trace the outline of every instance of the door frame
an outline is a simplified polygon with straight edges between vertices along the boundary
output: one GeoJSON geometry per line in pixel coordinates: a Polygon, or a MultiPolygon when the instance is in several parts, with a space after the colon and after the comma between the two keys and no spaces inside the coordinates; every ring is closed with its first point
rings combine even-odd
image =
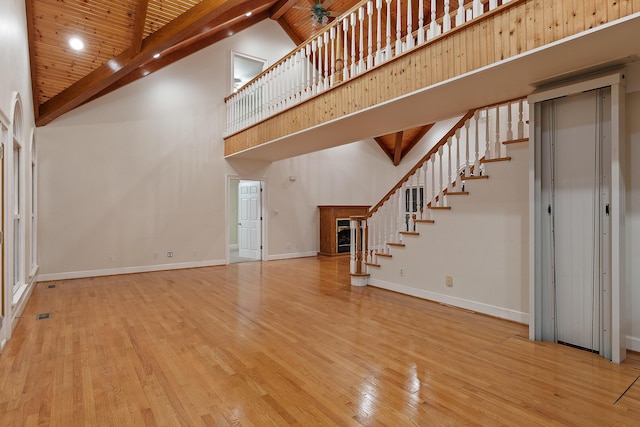
{"type": "Polygon", "coordinates": [[[267,227],[268,225],[266,204],[267,206],[267,181],[266,177],[245,177],[233,174],[226,174],[225,179],[225,264],[230,265],[230,228],[232,225],[237,228],[237,219],[232,221],[230,217],[230,208],[231,204],[230,195],[230,187],[233,180],[244,181],[256,181],[261,183],[262,190],[260,211],[262,219],[261,224],[261,242],[262,246],[261,257],[262,262],[267,260],[268,246],[266,237],[267,235],[267,227]]]}
{"type": "Polygon", "coordinates": [[[541,264],[542,256],[542,217],[541,152],[541,129],[537,121],[540,116],[543,101],[606,87],[611,87],[611,180],[610,208],[611,216],[611,341],[611,360],[616,363],[620,363],[626,358],[626,326],[628,314],[625,309],[625,298],[628,286],[625,273],[625,201],[626,197],[625,178],[629,174],[626,166],[625,115],[625,81],[624,67],[568,81],[564,81],[539,88],[529,97],[530,111],[535,112],[530,116],[529,173],[529,335],[531,340],[542,340],[542,285],[543,281],[541,264]]]}

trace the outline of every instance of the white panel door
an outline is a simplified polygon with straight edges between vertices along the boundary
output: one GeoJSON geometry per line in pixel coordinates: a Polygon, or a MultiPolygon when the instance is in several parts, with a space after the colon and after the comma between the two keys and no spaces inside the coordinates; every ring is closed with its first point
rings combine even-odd
{"type": "Polygon", "coordinates": [[[261,183],[258,181],[240,181],[239,186],[239,209],[238,213],[239,219],[239,234],[238,238],[239,248],[239,257],[261,260],[261,183]]]}
{"type": "Polygon", "coordinates": [[[608,135],[607,115],[602,112],[611,108],[603,108],[608,93],[600,90],[546,102],[543,108],[543,114],[550,122],[545,126],[548,146],[543,148],[546,175],[543,179],[543,190],[548,201],[547,243],[543,245],[548,260],[546,276],[550,281],[552,299],[548,299],[554,306],[543,310],[553,317],[555,341],[569,344],[600,352],[604,326],[602,293],[606,286],[609,253],[608,215],[605,211],[608,203],[608,135]]]}

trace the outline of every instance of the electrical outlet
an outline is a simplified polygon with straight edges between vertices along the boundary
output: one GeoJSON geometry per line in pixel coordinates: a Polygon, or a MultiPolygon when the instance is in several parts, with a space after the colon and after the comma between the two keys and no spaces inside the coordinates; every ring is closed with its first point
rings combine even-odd
{"type": "Polygon", "coordinates": [[[451,276],[446,276],[446,286],[451,287],[453,286],[453,277],[451,276]]]}
{"type": "Polygon", "coordinates": [[[173,253],[172,251],[168,251],[167,254],[167,258],[171,258],[173,257],[173,253]]]}
{"type": "Polygon", "coordinates": [[[113,256],[108,256],[108,260],[110,264],[111,263],[113,262],[113,256]]]}
{"type": "Polygon", "coordinates": [[[400,276],[403,277],[404,277],[404,269],[400,269],[400,276]]]}

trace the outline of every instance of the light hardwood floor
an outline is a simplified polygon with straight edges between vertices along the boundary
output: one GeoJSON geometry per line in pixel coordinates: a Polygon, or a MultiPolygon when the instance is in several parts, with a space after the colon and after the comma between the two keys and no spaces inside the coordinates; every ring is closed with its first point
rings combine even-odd
{"type": "Polygon", "coordinates": [[[640,425],[640,381],[637,355],[621,367],[590,353],[552,344],[527,341],[527,327],[371,287],[350,288],[346,258],[308,258],[186,270],[42,283],[38,284],[10,343],[0,356],[0,426],[107,426],[346,425],[406,426],[417,425],[640,425]],[[50,319],[36,320],[36,313],[52,312],[50,319]]]}

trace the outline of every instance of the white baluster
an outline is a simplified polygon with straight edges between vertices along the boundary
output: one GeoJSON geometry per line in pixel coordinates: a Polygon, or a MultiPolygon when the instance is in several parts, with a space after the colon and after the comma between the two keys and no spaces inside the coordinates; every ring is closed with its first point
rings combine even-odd
{"type": "Polygon", "coordinates": [[[496,0],[489,0],[489,11],[494,10],[498,5],[498,1],[496,0]]]}
{"type": "Polygon", "coordinates": [[[408,197],[410,202],[411,195],[411,189],[408,184],[408,180],[402,184],[400,192],[401,202],[401,219],[400,217],[402,229],[404,231],[410,231],[408,224],[408,217],[410,214],[411,209],[411,205],[407,206],[408,197]]]}
{"type": "Polygon", "coordinates": [[[483,13],[484,6],[481,0],[473,0],[473,17],[475,18],[481,16],[483,13]]]}
{"type": "Polygon", "coordinates": [[[421,197],[421,219],[427,219],[428,212],[427,205],[427,189],[428,191],[427,182],[427,178],[428,160],[426,160],[421,167],[423,173],[423,177],[422,184],[423,189],[421,197]]]}
{"type": "Polygon", "coordinates": [[[431,3],[431,17],[430,26],[428,34],[429,38],[433,38],[439,35],[439,26],[437,23],[437,18],[436,13],[437,7],[436,0],[432,0],[431,3]]]}
{"type": "Polygon", "coordinates": [[[312,85],[311,93],[314,95],[317,93],[318,71],[317,62],[317,52],[318,48],[317,43],[318,45],[317,39],[313,39],[311,45],[312,67],[311,71],[312,75],[311,85],[312,85]]]}
{"type": "Polygon", "coordinates": [[[434,153],[430,158],[432,163],[431,166],[431,191],[431,199],[430,206],[433,207],[437,206],[436,194],[435,185],[436,182],[435,177],[435,166],[436,156],[434,153]]]}
{"type": "Polygon", "coordinates": [[[460,173],[461,169],[460,156],[461,152],[460,151],[460,129],[457,129],[455,133],[456,141],[456,161],[455,176],[455,180],[456,192],[462,191],[461,188],[460,173]]]}
{"type": "Polygon", "coordinates": [[[479,143],[479,126],[480,112],[476,110],[475,115],[476,122],[475,127],[475,151],[474,168],[473,175],[479,175],[480,167],[479,143]]]}
{"type": "Polygon", "coordinates": [[[513,140],[513,134],[512,113],[512,109],[513,103],[512,105],[511,103],[507,105],[507,119],[508,123],[507,124],[507,133],[506,140],[509,141],[513,140]]]}
{"type": "Polygon", "coordinates": [[[495,143],[494,154],[494,158],[500,158],[501,156],[501,140],[502,140],[500,132],[500,113],[499,106],[496,106],[495,109],[496,118],[495,125],[495,138],[494,145],[495,143]]]}
{"type": "Polygon", "coordinates": [[[359,32],[359,58],[357,70],[358,74],[362,73],[365,69],[364,54],[364,22],[365,8],[361,6],[358,10],[359,32]]]}
{"type": "Polygon", "coordinates": [[[373,65],[373,31],[372,24],[373,6],[373,2],[368,0],[367,5],[368,27],[368,37],[367,42],[368,52],[366,64],[367,69],[371,69],[373,65]]]}
{"type": "Polygon", "coordinates": [[[355,12],[351,12],[351,36],[352,34],[351,43],[351,75],[352,77],[357,74],[356,55],[356,22],[357,18],[355,12]]]}
{"type": "Polygon", "coordinates": [[[324,54],[324,71],[323,90],[329,89],[329,32],[327,31],[323,32],[324,54]]]}
{"type": "Polygon", "coordinates": [[[417,44],[420,45],[425,41],[424,32],[424,1],[426,0],[419,0],[418,11],[418,25],[417,44]]]}
{"type": "Polygon", "coordinates": [[[444,196],[443,191],[445,187],[444,182],[443,158],[443,146],[440,146],[438,150],[439,164],[439,174],[438,197],[438,202],[437,206],[444,206],[444,196]]]}
{"type": "Polygon", "coordinates": [[[376,48],[375,59],[374,63],[377,65],[383,62],[381,58],[382,54],[381,47],[382,49],[382,43],[381,24],[382,0],[376,0],[376,15],[377,19],[376,36],[376,48]]]}
{"type": "Polygon", "coordinates": [[[489,115],[490,111],[488,108],[486,111],[486,124],[485,129],[486,127],[485,142],[485,156],[484,154],[485,159],[489,159],[491,158],[490,153],[490,124],[489,115]]]}
{"type": "Polygon", "coordinates": [[[387,10],[386,15],[387,19],[386,26],[386,38],[385,57],[384,59],[385,61],[390,59],[392,55],[391,40],[391,15],[390,8],[391,0],[386,0],[387,10]]]}
{"type": "Polygon", "coordinates": [[[518,105],[518,126],[517,124],[518,132],[518,139],[520,139],[524,138],[524,130],[523,109],[523,99],[520,99],[518,105]]]}
{"type": "MultiPolygon", "coordinates": [[[[466,145],[465,160],[465,164],[464,173],[465,177],[470,175],[470,141],[469,130],[471,119],[468,119],[465,123],[465,131],[466,135],[465,140],[466,145]]],[[[460,173],[458,173],[458,178],[460,178],[460,173]]],[[[460,186],[461,190],[462,192],[462,186],[461,188],[460,186]]]]}
{"type": "Polygon", "coordinates": [[[305,48],[306,74],[307,79],[306,86],[306,96],[309,97],[312,95],[312,89],[313,85],[312,80],[312,61],[311,57],[312,53],[312,48],[311,44],[307,44],[305,48]]]}
{"type": "Polygon", "coordinates": [[[318,40],[318,78],[317,85],[318,89],[317,92],[321,92],[324,88],[323,55],[323,51],[327,52],[326,51],[322,35],[320,35],[317,40],[318,40]]]}
{"type": "Polygon", "coordinates": [[[412,1],[407,1],[407,28],[406,41],[405,50],[408,50],[414,47],[414,42],[412,26],[412,1]]]}
{"type": "Polygon", "coordinates": [[[335,52],[336,46],[336,32],[337,26],[332,26],[329,31],[329,35],[331,46],[331,63],[330,72],[329,87],[333,87],[335,82],[335,78],[336,68],[335,70],[336,58],[335,52]]]}
{"type": "Polygon", "coordinates": [[[396,3],[397,7],[396,16],[397,17],[396,21],[396,35],[395,54],[396,56],[403,52],[402,46],[401,23],[401,19],[402,15],[401,8],[401,1],[397,0],[396,3]]]}
{"type": "Polygon", "coordinates": [[[348,42],[348,37],[349,17],[345,17],[342,22],[343,32],[343,81],[346,81],[349,77],[349,70],[348,61],[349,57],[348,42]]]}
{"type": "Polygon", "coordinates": [[[458,8],[456,16],[456,27],[462,25],[465,21],[465,16],[464,1],[460,0],[459,0],[458,4],[458,8]]]}
{"type": "Polygon", "coordinates": [[[442,33],[449,31],[451,28],[450,4],[450,0],[444,0],[444,10],[442,33]]]}
{"type": "Polygon", "coordinates": [[[401,231],[405,231],[405,209],[406,211],[405,203],[403,199],[404,193],[402,190],[403,187],[407,185],[405,181],[400,189],[396,190],[397,208],[398,206],[397,215],[397,223],[398,231],[396,236],[396,242],[402,243],[403,239],[402,234],[400,234],[401,231]]]}
{"type": "Polygon", "coordinates": [[[452,192],[452,184],[453,180],[452,169],[452,142],[453,138],[449,137],[447,141],[448,159],[447,164],[448,162],[448,167],[447,184],[446,186],[447,192],[452,192]]]}

